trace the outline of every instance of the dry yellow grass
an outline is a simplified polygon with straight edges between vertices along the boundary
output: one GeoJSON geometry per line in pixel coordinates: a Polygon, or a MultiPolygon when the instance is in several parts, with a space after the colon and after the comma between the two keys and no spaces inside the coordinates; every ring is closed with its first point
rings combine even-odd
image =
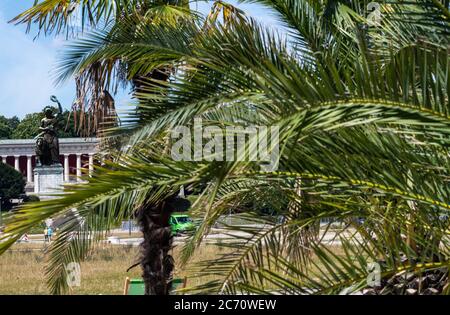
{"type": "MultiPolygon", "coordinates": [[[[106,245],[101,247],[96,248],[91,256],[86,261],[81,264],[81,271],[82,275],[80,288],[75,286],[71,294],[88,294],[93,295],[102,294],[107,295],[111,294],[115,295],[123,293],[124,280],[127,276],[133,278],[140,277],[141,272],[139,266],[134,268],[127,273],[126,270],[135,263],[139,255],[139,247],[106,245]]],[[[50,294],[45,282],[45,258],[42,244],[19,244],[14,246],[0,257],[0,294],[50,294]]],[[[206,245],[199,248],[197,253],[193,259],[192,263],[201,260],[214,258],[217,253],[226,249],[211,245],[206,245]]],[[[211,278],[207,279],[194,278],[188,280],[188,286],[197,285],[203,282],[211,280],[211,278]]],[[[173,255],[176,261],[178,256],[179,249],[175,247],[173,255]]],[[[181,272],[176,272],[175,277],[183,277],[186,275],[181,272]]]]}
{"type": "MultiPolygon", "coordinates": [[[[138,278],[142,274],[138,265],[127,273],[127,269],[136,262],[139,256],[139,247],[109,245],[105,244],[96,248],[86,261],[81,264],[81,287],[75,287],[70,294],[107,295],[119,295],[123,293],[124,280],[127,276],[131,278],[138,278]]],[[[45,262],[44,248],[42,244],[17,244],[4,254],[0,256],[0,294],[50,294],[46,285],[44,272],[45,262]]],[[[216,245],[204,245],[199,247],[189,264],[195,264],[201,261],[217,258],[221,254],[227,254],[231,249],[216,245]]],[[[212,280],[215,276],[188,278],[188,286],[196,286],[212,280]]],[[[183,278],[187,273],[176,267],[175,277],[183,278]]],[[[174,259],[178,261],[180,246],[176,246],[173,252],[174,259]]],[[[331,246],[332,251],[340,255],[342,251],[341,247],[331,246]]]]}

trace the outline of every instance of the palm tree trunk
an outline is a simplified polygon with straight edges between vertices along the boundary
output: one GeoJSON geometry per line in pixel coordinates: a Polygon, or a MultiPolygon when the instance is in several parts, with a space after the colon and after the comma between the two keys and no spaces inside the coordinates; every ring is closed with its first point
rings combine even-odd
{"type": "Polygon", "coordinates": [[[136,213],[138,223],[141,227],[144,239],[141,245],[141,257],[140,264],[143,272],[142,276],[145,284],[145,295],[169,295],[172,289],[172,278],[174,266],[174,260],[170,253],[173,243],[173,238],[169,222],[170,216],[175,211],[181,212],[189,210],[190,202],[186,199],[175,196],[170,196],[157,205],[143,205],[136,213]]]}
{"type": "Polygon", "coordinates": [[[172,247],[173,238],[171,234],[171,230],[169,224],[169,219],[171,212],[165,205],[165,201],[162,204],[155,207],[142,207],[138,213],[137,219],[143,233],[144,240],[141,245],[141,259],[140,264],[143,272],[142,276],[145,284],[145,295],[169,295],[172,285],[171,281],[174,264],[172,256],[169,253],[172,247]]]}
{"type": "MultiPolygon", "coordinates": [[[[172,196],[156,206],[144,206],[138,212],[137,219],[143,234],[144,240],[141,246],[141,259],[140,263],[143,272],[142,276],[145,284],[145,295],[169,295],[172,289],[172,277],[174,266],[174,259],[169,253],[172,248],[173,242],[173,238],[169,222],[171,213],[175,211],[184,211],[189,208],[190,202],[184,199],[172,196]]],[[[145,92],[146,88],[149,84],[148,79],[144,85],[141,80],[147,78],[164,82],[169,80],[171,69],[166,68],[156,69],[149,73],[144,75],[137,75],[132,79],[133,87],[133,93],[139,100],[139,93],[145,92]]],[[[144,2],[140,9],[143,16],[148,10],[144,2]]],[[[181,6],[189,8],[189,1],[182,0],[181,6]]],[[[161,87],[159,83],[153,81],[153,85],[161,87]]]]}

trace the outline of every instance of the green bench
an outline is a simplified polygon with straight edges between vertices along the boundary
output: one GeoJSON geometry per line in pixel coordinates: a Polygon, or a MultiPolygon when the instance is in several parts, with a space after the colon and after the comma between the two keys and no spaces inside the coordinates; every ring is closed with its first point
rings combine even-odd
{"type": "MultiPolygon", "coordinates": [[[[125,281],[124,291],[124,295],[144,295],[145,291],[145,285],[143,279],[130,279],[128,276],[125,281]]],[[[176,278],[172,280],[172,290],[174,291],[181,288],[186,288],[187,278],[182,279],[180,278],[176,278]]]]}

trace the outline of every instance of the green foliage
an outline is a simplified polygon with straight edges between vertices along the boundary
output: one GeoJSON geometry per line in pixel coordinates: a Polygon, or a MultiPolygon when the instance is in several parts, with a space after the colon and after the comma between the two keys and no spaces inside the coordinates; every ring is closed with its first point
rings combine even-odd
{"type": "Polygon", "coordinates": [[[46,0],[38,2],[32,7],[14,18],[11,22],[28,24],[28,31],[33,23],[39,23],[39,32],[44,32],[45,34],[65,32],[68,34],[74,31],[74,23],[78,27],[77,23],[81,23],[82,28],[96,25],[100,22],[108,22],[117,18],[116,13],[125,9],[132,10],[138,9],[148,1],[144,0],[93,0],[89,2],[81,0],[70,1],[62,0],[46,0]],[[79,20],[75,18],[78,14],[82,18],[79,20]]]}
{"type": "Polygon", "coordinates": [[[20,122],[19,118],[15,116],[11,118],[7,118],[3,116],[0,116],[0,139],[10,139],[14,130],[15,130],[20,122]]]}
{"type": "MultiPolygon", "coordinates": [[[[186,263],[222,215],[243,201],[276,208],[285,219],[282,223],[263,217],[252,208],[246,209],[253,226],[230,226],[230,230],[243,232],[229,241],[234,253],[191,267],[191,276],[214,275],[218,279],[194,290],[201,292],[228,293],[346,293],[365,288],[370,262],[380,263],[383,279],[408,271],[418,273],[439,267],[448,273],[450,262],[448,234],[449,222],[439,216],[449,212],[450,144],[450,71],[448,2],[436,0],[401,1],[383,6],[383,18],[378,28],[370,27],[365,17],[365,3],[359,1],[257,0],[271,8],[289,29],[289,43],[252,19],[232,17],[225,24],[186,19],[181,24],[161,23],[136,24],[135,17],[121,20],[111,27],[93,32],[68,47],[58,68],[61,79],[79,75],[89,75],[101,64],[111,77],[117,76],[110,62],[127,61],[128,78],[170,68],[170,82],[142,78],[136,110],[129,113],[125,125],[112,131],[123,137],[123,147],[104,168],[99,168],[87,185],[68,187],[63,198],[25,205],[6,219],[6,237],[0,245],[1,254],[22,234],[49,216],[65,215],[68,219],[51,248],[47,272],[52,292],[61,293],[67,289],[64,265],[76,259],[85,260],[91,246],[114,224],[131,216],[143,203],[158,204],[183,187],[199,193],[192,207],[193,216],[204,218],[195,233],[184,244],[181,263],[186,263]],[[170,154],[170,131],[177,126],[192,126],[194,118],[202,118],[204,125],[244,127],[250,125],[279,126],[279,170],[262,171],[260,161],[174,161],[170,154]],[[343,230],[337,236],[343,252],[339,255],[329,250],[317,231],[320,220],[332,218],[344,222],[343,230]]],[[[34,11],[33,17],[55,14],[49,1],[47,10],[34,11]]],[[[248,146],[258,146],[255,138],[248,146]]]]}
{"type": "Polygon", "coordinates": [[[7,125],[2,122],[0,122],[0,139],[9,139],[11,135],[11,130],[8,125],[7,125]]]}
{"type": "MultiPolygon", "coordinates": [[[[48,35],[65,33],[67,37],[77,37],[82,34],[85,28],[102,28],[106,25],[113,26],[125,17],[134,17],[136,23],[135,28],[148,24],[168,23],[176,25],[181,19],[194,17],[196,13],[189,10],[189,1],[185,0],[168,1],[164,0],[100,0],[86,1],[46,0],[35,4],[29,9],[15,17],[11,22],[28,25],[27,31],[34,30],[30,25],[38,24],[38,34],[48,35]]],[[[113,97],[119,87],[125,88],[130,83],[135,89],[139,84],[139,75],[133,77],[134,71],[128,68],[127,60],[120,58],[111,58],[103,62],[92,64],[79,73],[76,78],[77,98],[72,107],[77,114],[75,117],[78,131],[84,136],[88,136],[109,124],[118,125],[119,120],[116,114],[115,105],[113,97]]],[[[150,73],[140,73],[146,76],[150,73]]]]}
{"type": "Polygon", "coordinates": [[[24,194],[25,182],[22,175],[13,168],[5,163],[0,163],[0,194],[2,205],[2,210],[10,209],[11,205],[9,199],[17,198],[24,194]]]}
{"type": "Polygon", "coordinates": [[[19,124],[15,130],[13,132],[11,136],[12,139],[31,139],[35,137],[39,132],[38,129],[40,125],[40,121],[45,116],[41,113],[33,113],[31,114],[27,114],[19,124]]]}

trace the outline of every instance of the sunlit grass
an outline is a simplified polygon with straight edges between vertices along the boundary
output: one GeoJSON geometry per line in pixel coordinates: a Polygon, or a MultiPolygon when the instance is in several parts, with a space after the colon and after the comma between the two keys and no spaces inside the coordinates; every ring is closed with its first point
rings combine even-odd
{"type": "MultiPolygon", "coordinates": [[[[136,263],[139,257],[139,247],[106,245],[96,248],[87,260],[81,264],[81,286],[73,289],[72,294],[88,294],[92,295],[105,294],[123,294],[125,277],[136,278],[140,277],[141,273],[139,265],[128,272],[125,271],[132,265],[136,263]]],[[[45,263],[44,248],[42,244],[17,244],[0,257],[0,294],[50,294],[45,282],[45,263]]],[[[226,249],[211,245],[206,245],[199,248],[198,253],[193,259],[192,264],[201,259],[212,259],[218,253],[228,249],[226,249]]],[[[188,285],[197,285],[212,279],[207,277],[188,279],[188,285]]],[[[178,267],[174,277],[185,277],[187,273],[181,272],[178,267]]],[[[173,255],[177,262],[179,246],[174,249],[173,255]]]]}

